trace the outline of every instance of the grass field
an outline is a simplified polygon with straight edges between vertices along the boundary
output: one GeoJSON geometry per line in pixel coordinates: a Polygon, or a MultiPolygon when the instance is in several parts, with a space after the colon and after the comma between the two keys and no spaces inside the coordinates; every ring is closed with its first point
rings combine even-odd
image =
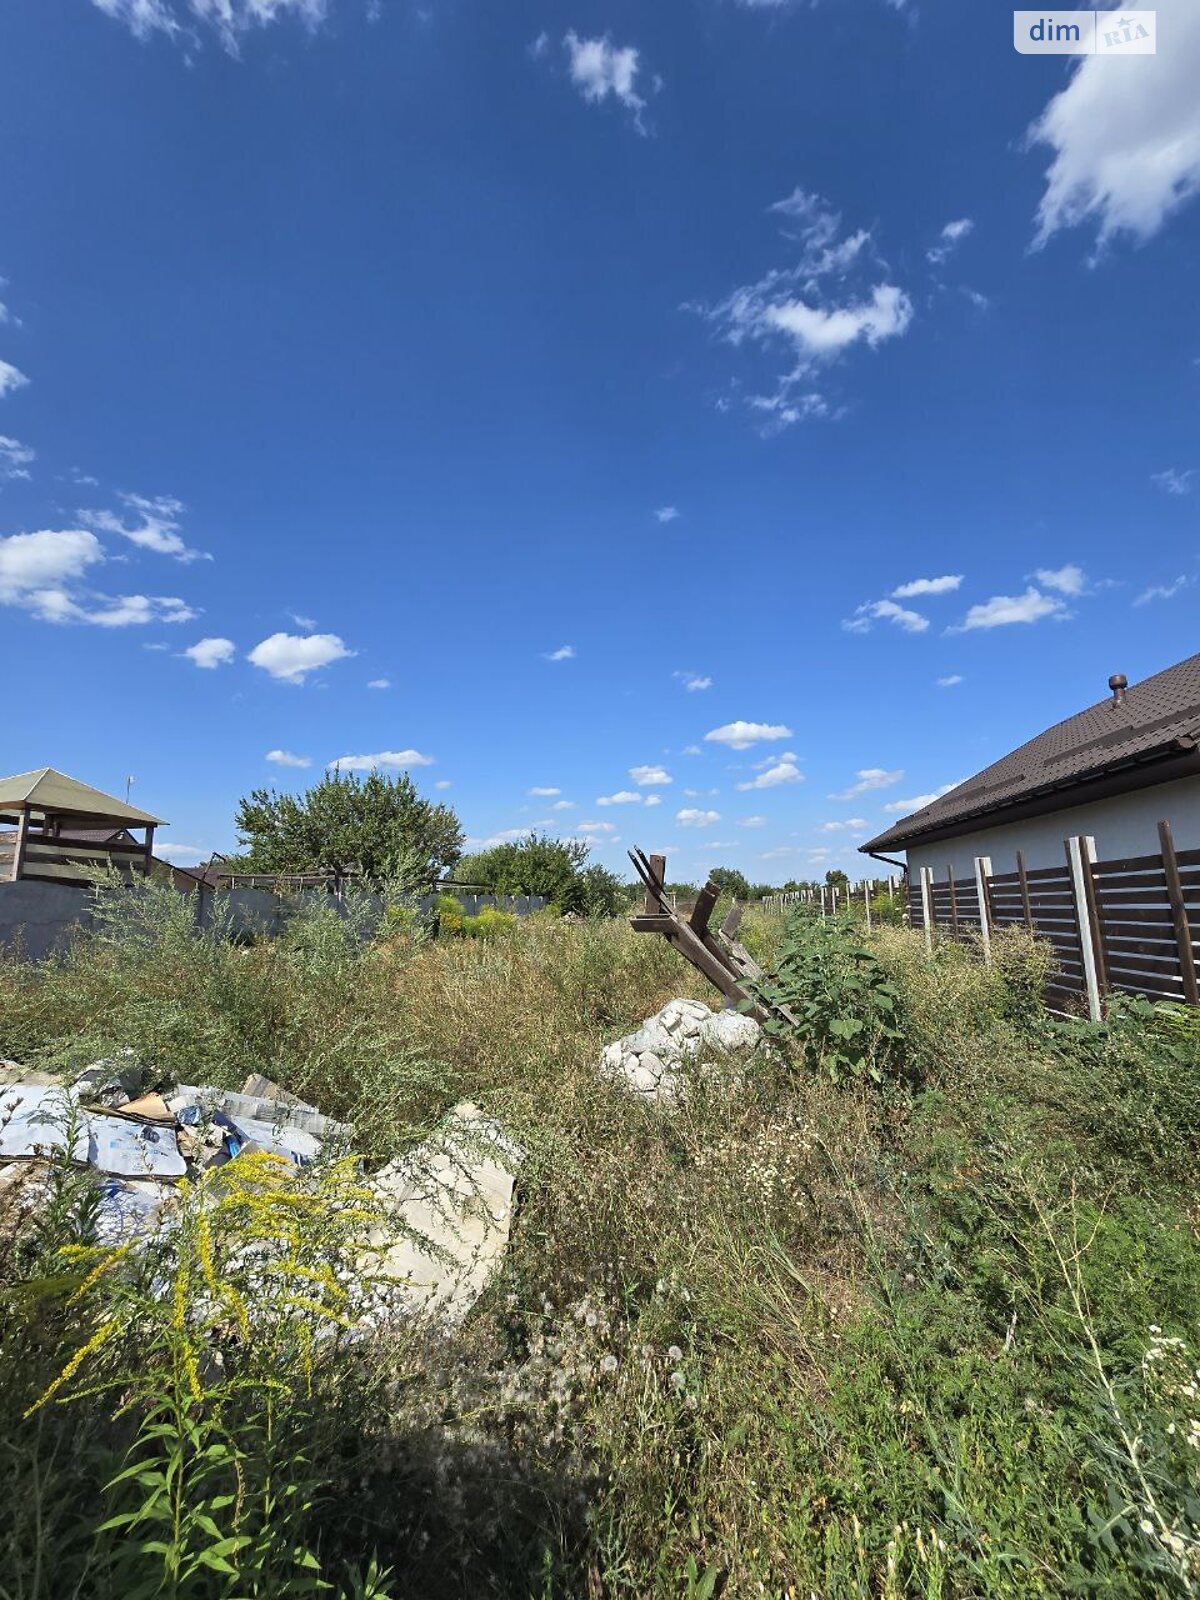
{"type": "Polygon", "coordinates": [[[461,1331],[356,1332],[337,1288],[362,1204],[353,1167],[330,1165],[290,1191],[253,1169],[221,1200],[197,1191],[173,1242],[116,1260],[88,1249],[85,1179],[58,1173],[50,1207],[22,1229],[0,1229],[0,1598],[10,1600],[148,1596],[637,1597],[1160,1596],[1200,1591],[1200,1195],[1200,1032],[1194,1019],[1125,1002],[1103,1028],[1051,1019],[1037,1002],[1046,956],[1023,937],[1001,938],[993,968],[950,946],[931,959],[904,929],[881,930],[866,966],[854,956],[855,933],[748,918],[747,941],[812,1010],[812,1026],[745,1077],[701,1080],[671,1116],[627,1097],[597,1074],[600,1048],[678,994],[711,997],[665,945],[614,923],[533,917],[496,939],[358,943],[334,917],[306,917],[281,941],[244,948],[196,937],[179,899],[164,892],[112,916],[60,966],[0,965],[0,1055],[65,1071],[121,1044],[133,1047],[151,1082],[165,1075],[233,1085],[256,1069],[358,1128],[361,1154],[375,1161],[407,1147],[464,1096],[498,1114],[527,1149],[511,1246],[501,1273],[461,1331]],[[256,1275],[248,1240],[280,1228],[296,1239],[288,1275],[256,1275]]]}

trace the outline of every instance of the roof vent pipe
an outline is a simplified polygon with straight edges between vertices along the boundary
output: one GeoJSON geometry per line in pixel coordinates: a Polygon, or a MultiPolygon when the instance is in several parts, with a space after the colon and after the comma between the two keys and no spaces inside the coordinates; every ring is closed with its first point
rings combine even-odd
{"type": "Polygon", "coordinates": [[[1112,704],[1118,707],[1125,702],[1128,681],[1126,675],[1118,673],[1111,676],[1108,680],[1108,685],[1112,693],[1112,704]]]}

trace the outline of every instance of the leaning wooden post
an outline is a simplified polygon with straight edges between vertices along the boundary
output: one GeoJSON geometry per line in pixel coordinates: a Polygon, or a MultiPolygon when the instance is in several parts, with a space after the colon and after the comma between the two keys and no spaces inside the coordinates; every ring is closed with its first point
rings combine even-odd
{"type": "Polygon", "coordinates": [[[1021,850],[1016,850],[1016,862],[1024,917],[1027,929],[1031,934],[1036,930],[1032,912],[1025,857],[1021,850]]]}
{"type": "Polygon", "coordinates": [[[932,894],[933,872],[928,866],[919,868],[925,943],[928,954],[933,954],[933,898],[932,894]]]}
{"type": "Polygon", "coordinates": [[[1102,1021],[1102,1013],[1094,928],[1085,879],[1091,869],[1087,846],[1093,843],[1080,836],[1072,836],[1065,841],[1066,854],[1072,883],[1089,1015],[1093,1022],[1102,1021]]]}
{"type": "Polygon", "coordinates": [[[991,932],[989,906],[987,890],[987,881],[992,875],[992,867],[990,858],[977,856],[974,861],[976,887],[984,960],[986,964],[991,965],[991,932]]]}
{"type": "MultiPolygon", "coordinates": [[[[660,888],[665,888],[666,857],[662,855],[652,855],[647,858],[652,876],[660,888]]],[[[652,891],[648,887],[645,897],[645,913],[649,915],[655,913],[658,909],[658,902],[652,891]]]]}
{"type": "Polygon", "coordinates": [[[1158,822],[1158,831],[1169,900],[1173,918],[1185,1001],[1193,1005],[1200,1004],[1193,944],[1183,894],[1172,831],[1168,820],[1158,822]]]}

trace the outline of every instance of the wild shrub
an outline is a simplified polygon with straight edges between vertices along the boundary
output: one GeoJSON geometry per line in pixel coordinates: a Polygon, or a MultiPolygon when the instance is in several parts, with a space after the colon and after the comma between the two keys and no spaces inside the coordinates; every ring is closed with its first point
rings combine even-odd
{"type": "Polygon", "coordinates": [[[811,1061],[837,1083],[867,1080],[877,1083],[902,1075],[904,1068],[901,996],[872,951],[861,943],[857,927],[844,918],[815,918],[804,909],[791,917],[774,972],[757,987],[758,994],[772,1006],[786,1006],[796,1021],[792,1028],[775,1019],[767,1024],[768,1031],[791,1034],[811,1061]]]}

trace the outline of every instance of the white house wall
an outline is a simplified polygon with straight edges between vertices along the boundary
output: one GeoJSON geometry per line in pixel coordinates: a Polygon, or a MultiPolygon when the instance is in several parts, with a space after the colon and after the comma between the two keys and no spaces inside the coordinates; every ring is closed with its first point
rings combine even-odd
{"type": "Polygon", "coordinates": [[[927,865],[944,881],[948,864],[952,865],[955,878],[973,877],[975,856],[990,856],[995,874],[1016,870],[1015,851],[1022,849],[1028,869],[1065,866],[1064,840],[1073,833],[1094,836],[1098,861],[1159,853],[1157,823],[1165,817],[1171,825],[1177,850],[1200,849],[1200,777],[1192,777],[1073,807],[907,850],[910,872],[927,865]]]}

